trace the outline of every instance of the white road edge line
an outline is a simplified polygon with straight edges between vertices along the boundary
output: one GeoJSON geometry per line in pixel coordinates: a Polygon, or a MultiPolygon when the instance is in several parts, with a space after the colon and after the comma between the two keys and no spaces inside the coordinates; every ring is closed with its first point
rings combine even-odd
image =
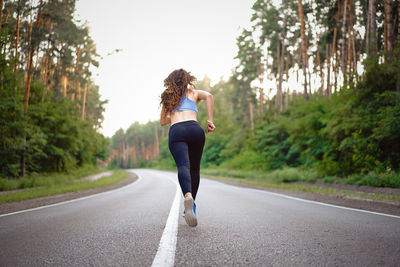
{"type": "Polygon", "coordinates": [[[42,209],[61,205],[90,198],[115,192],[117,191],[126,189],[134,185],[135,185],[142,179],[140,175],[131,170],[128,170],[128,172],[133,172],[138,175],[138,179],[134,182],[122,187],[116,189],[103,192],[94,194],[87,196],[69,200],[55,203],[38,207],[27,209],[9,213],[3,214],[0,215],[0,218],[3,217],[17,214],[27,212],[38,210],[42,209]]]}
{"type": "MultiPolygon", "coordinates": [[[[264,193],[281,197],[285,198],[299,201],[309,203],[325,206],[331,207],[348,210],[377,215],[395,218],[400,219],[400,216],[389,214],[359,209],[355,208],[351,208],[342,206],[325,203],[311,200],[301,199],[303,198],[294,197],[283,194],[272,192],[265,190],[258,189],[252,188],[245,188],[243,189],[253,190],[264,193]]],[[[217,182],[222,183],[222,182],[211,179],[208,179],[209,180],[217,182]]],[[[229,185],[235,187],[239,187],[241,186],[229,185]]],[[[204,179],[207,179],[205,176],[204,179]]]]}
{"type": "Polygon", "coordinates": [[[175,195],[165,227],[163,232],[157,252],[152,264],[152,267],[167,267],[174,266],[177,238],[178,229],[179,207],[181,198],[180,193],[180,189],[176,181],[170,179],[176,186],[176,191],[175,195]]]}

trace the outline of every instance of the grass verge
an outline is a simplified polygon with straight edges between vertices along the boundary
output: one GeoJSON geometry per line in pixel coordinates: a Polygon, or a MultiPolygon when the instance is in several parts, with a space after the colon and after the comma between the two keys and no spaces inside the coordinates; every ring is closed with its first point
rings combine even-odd
{"type": "MultiPolygon", "coordinates": [[[[226,173],[226,170],[219,170],[218,172],[214,170],[204,169],[202,172],[202,176],[213,179],[220,180],[237,182],[249,185],[282,190],[287,190],[304,192],[316,194],[335,196],[352,199],[357,199],[381,202],[391,204],[400,205],[400,195],[379,193],[371,193],[339,189],[332,187],[326,187],[303,184],[297,184],[285,183],[287,177],[284,175],[273,175],[270,177],[264,177],[267,175],[255,175],[251,172],[254,176],[238,177],[246,174],[242,172],[235,173],[235,177],[218,174],[221,173],[226,173]]],[[[306,181],[309,179],[305,179],[302,181],[306,181]]]]}
{"type": "Polygon", "coordinates": [[[0,204],[20,201],[42,197],[56,195],[71,192],[75,192],[87,190],[89,189],[100,188],[114,185],[115,184],[128,178],[130,175],[129,173],[123,170],[116,170],[111,176],[107,176],[99,179],[95,181],[88,181],[76,182],[75,179],[64,184],[54,184],[50,186],[35,188],[27,189],[23,191],[13,193],[5,194],[0,195],[0,204]]]}
{"type": "Polygon", "coordinates": [[[0,178],[0,191],[6,191],[10,190],[31,188],[38,187],[51,187],[71,183],[81,178],[85,177],[89,175],[96,174],[108,170],[104,168],[99,168],[89,165],[77,169],[75,169],[68,172],[59,173],[35,174],[31,174],[17,179],[9,178],[0,178]]]}
{"type": "Polygon", "coordinates": [[[201,169],[201,173],[207,175],[221,176],[228,177],[241,178],[257,180],[275,184],[293,182],[315,182],[318,178],[316,171],[311,169],[306,170],[298,168],[294,168],[286,167],[286,168],[265,172],[266,171],[250,170],[229,169],[221,168],[213,168],[201,169]]]}

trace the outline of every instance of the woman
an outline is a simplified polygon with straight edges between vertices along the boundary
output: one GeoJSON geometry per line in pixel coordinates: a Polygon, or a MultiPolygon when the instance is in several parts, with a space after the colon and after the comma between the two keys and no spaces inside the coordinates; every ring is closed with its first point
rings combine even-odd
{"type": "Polygon", "coordinates": [[[215,131],[215,126],[213,123],[213,98],[211,94],[205,91],[195,89],[194,83],[197,79],[184,69],[179,69],[172,72],[164,81],[165,90],[161,96],[161,101],[162,109],[159,123],[163,126],[171,122],[169,133],[169,149],[177,165],[179,182],[184,196],[184,213],[185,219],[188,225],[193,227],[197,225],[196,210],[195,200],[200,180],[200,162],[205,141],[205,135],[203,130],[197,122],[197,104],[202,100],[206,100],[208,113],[207,128],[208,132],[215,131]]]}

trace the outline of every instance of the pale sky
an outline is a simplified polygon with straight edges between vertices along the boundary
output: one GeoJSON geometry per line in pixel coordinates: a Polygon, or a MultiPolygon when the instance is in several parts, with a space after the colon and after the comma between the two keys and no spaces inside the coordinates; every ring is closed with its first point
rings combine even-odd
{"type": "Polygon", "coordinates": [[[97,46],[97,51],[103,58],[100,62],[100,67],[93,70],[95,83],[100,86],[100,93],[103,99],[108,99],[102,133],[110,137],[120,128],[127,129],[135,120],[142,123],[159,119],[159,105],[160,95],[164,89],[163,81],[174,69],[183,68],[195,75],[200,81],[206,74],[216,83],[222,76],[227,79],[236,63],[234,59],[237,51],[236,40],[240,33],[242,28],[249,28],[250,24],[251,10],[254,0],[115,0],[78,0],[76,6],[76,18],[88,22],[90,33],[97,46]],[[122,52],[106,56],[115,49],[122,49],[122,52]]]}

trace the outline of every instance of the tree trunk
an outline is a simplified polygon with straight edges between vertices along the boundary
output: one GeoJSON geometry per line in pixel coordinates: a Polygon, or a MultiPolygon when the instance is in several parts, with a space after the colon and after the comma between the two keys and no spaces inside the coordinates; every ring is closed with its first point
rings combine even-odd
{"type": "Polygon", "coordinates": [[[159,151],[159,139],[157,126],[158,125],[154,124],[155,140],[155,153],[154,157],[158,157],[160,152],[159,151]]]}
{"type": "Polygon", "coordinates": [[[365,35],[366,47],[367,54],[368,54],[370,42],[370,26],[371,22],[370,24],[371,19],[370,14],[370,3],[368,0],[367,20],[365,35]]]}
{"type": "Polygon", "coordinates": [[[320,86],[318,90],[318,93],[321,95],[323,95],[324,89],[324,78],[323,67],[321,63],[321,59],[320,55],[319,46],[320,45],[318,42],[317,47],[317,53],[315,63],[315,68],[314,72],[317,72],[319,67],[320,77],[320,86]]]}
{"type": "MultiPolygon", "coordinates": [[[[397,3],[397,22],[398,26],[397,31],[397,44],[399,47],[400,43],[400,3],[397,3]]],[[[397,80],[396,89],[398,93],[398,100],[400,97],[400,64],[398,67],[398,71],[397,80]]]]}
{"type": "Polygon", "coordinates": [[[252,104],[251,100],[249,100],[249,108],[250,122],[250,126],[253,131],[254,127],[254,115],[253,117],[254,112],[253,103],[252,104]]]}
{"type": "MultiPolygon", "coordinates": [[[[4,21],[6,24],[8,21],[8,19],[10,15],[11,11],[11,9],[8,9],[7,14],[4,21]]],[[[10,40],[9,50],[11,51],[12,49],[12,45],[10,40]]],[[[6,45],[4,45],[4,50],[3,54],[6,54],[6,45]]],[[[12,40],[12,39],[13,38],[9,39],[12,40]]],[[[12,54],[11,52],[10,55],[12,54]]]]}
{"type": "Polygon", "coordinates": [[[82,111],[82,120],[85,119],[86,105],[86,101],[87,89],[87,85],[85,85],[84,90],[83,98],[82,111]]]}
{"type": "Polygon", "coordinates": [[[33,23],[31,20],[30,24],[29,37],[29,43],[30,49],[28,57],[27,70],[27,77],[25,93],[24,98],[24,117],[26,117],[29,103],[30,86],[31,78],[31,74],[33,62],[33,54],[34,48],[32,47],[32,43],[31,38],[32,40],[32,33],[33,23]]]}
{"type": "Polygon", "coordinates": [[[327,69],[327,78],[326,91],[326,95],[329,96],[331,95],[330,82],[330,56],[329,45],[327,42],[326,47],[326,53],[327,69]]]}
{"type": "MultiPolygon", "coordinates": [[[[347,73],[348,73],[347,77],[349,77],[349,73],[350,75],[352,71],[352,49],[351,36],[348,37],[347,46],[347,50],[346,61],[346,65],[347,73]]],[[[347,30],[350,32],[350,29],[347,30]]]]}
{"type": "Polygon", "coordinates": [[[392,51],[393,49],[393,18],[392,14],[393,2],[392,0],[386,0],[384,1],[385,19],[385,27],[386,31],[385,38],[385,45],[386,51],[392,51]]]}
{"type": "MultiPolygon", "coordinates": [[[[30,35],[29,39],[30,43],[30,50],[28,62],[27,75],[27,79],[25,92],[24,101],[24,115],[26,118],[29,102],[29,96],[30,92],[31,78],[33,62],[33,56],[35,49],[31,43],[32,33],[32,25],[31,23],[30,31],[30,35]]],[[[39,27],[41,11],[42,1],[44,0],[40,0],[40,5],[38,9],[38,12],[36,21],[35,26],[37,28],[39,27]]]]}
{"type": "Polygon", "coordinates": [[[400,94],[400,64],[398,68],[397,85],[396,83],[396,85],[398,94],[400,94]]]}
{"type": "Polygon", "coordinates": [[[63,89],[63,96],[66,97],[67,95],[67,78],[65,75],[62,77],[63,89]]]}
{"type": "Polygon", "coordinates": [[[279,113],[280,115],[283,110],[283,94],[282,90],[283,74],[283,67],[285,59],[286,38],[286,31],[287,19],[287,15],[285,14],[283,29],[284,27],[284,33],[282,43],[282,50],[281,54],[279,58],[279,67],[278,65],[279,73],[279,78],[278,93],[279,101],[279,113]]]}
{"type": "Polygon", "coordinates": [[[285,109],[288,109],[289,103],[289,99],[290,101],[289,96],[290,98],[289,93],[289,89],[288,87],[286,92],[285,99],[285,109]]]}
{"type": "Polygon", "coordinates": [[[296,73],[296,80],[298,83],[299,79],[299,72],[301,61],[301,56],[302,56],[301,52],[301,48],[299,46],[298,52],[297,63],[298,67],[296,73]]]}
{"type": "Polygon", "coordinates": [[[334,58],[333,63],[334,81],[334,90],[336,93],[337,89],[338,67],[338,63],[337,44],[337,37],[338,33],[339,21],[341,10],[341,0],[338,0],[337,5],[337,11],[335,15],[335,24],[333,40],[332,47],[332,57],[334,58]]]}
{"type": "MultiPolygon", "coordinates": [[[[77,49],[76,59],[75,70],[76,80],[80,79],[79,78],[79,71],[78,66],[79,68],[79,62],[81,53],[81,49],[79,46],[77,49]]],[[[77,97],[79,101],[81,98],[81,94],[80,83],[79,81],[76,81],[76,88],[78,92],[77,93],[77,97]]]]}
{"type": "Polygon", "coordinates": [[[14,73],[17,69],[18,61],[18,46],[19,40],[20,22],[20,8],[21,10],[20,4],[21,0],[18,0],[17,11],[16,31],[15,49],[15,66],[14,64],[13,68],[14,73]]]}
{"type": "Polygon", "coordinates": [[[353,54],[352,52],[353,64],[353,69],[355,73],[356,77],[358,73],[357,71],[358,67],[358,63],[357,52],[355,44],[354,29],[353,24],[352,27],[352,37],[351,35],[352,40],[353,54]]]}
{"type": "Polygon", "coordinates": [[[341,59],[340,64],[345,84],[346,86],[347,80],[347,61],[346,59],[348,51],[347,50],[347,12],[348,0],[344,0],[343,9],[343,20],[341,34],[342,32],[341,43],[341,59]]]}
{"type": "Polygon", "coordinates": [[[2,18],[3,4],[3,0],[0,0],[0,31],[2,27],[2,18]]]}
{"type": "Polygon", "coordinates": [[[289,57],[290,56],[286,57],[286,63],[285,68],[286,76],[286,80],[288,83],[289,76],[288,71],[289,73],[289,57]]]}
{"type": "Polygon", "coordinates": [[[280,106],[280,101],[281,89],[280,85],[281,73],[281,57],[280,46],[280,42],[278,34],[276,35],[277,39],[277,55],[278,73],[277,88],[277,92],[275,98],[275,105],[278,111],[279,114],[281,109],[280,106]]]}
{"type": "Polygon", "coordinates": [[[397,25],[398,23],[397,32],[397,45],[400,46],[400,3],[398,3],[397,14],[397,25]]]}
{"type": "Polygon", "coordinates": [[[39,63],[39,46],[36,51],[36,56],[37,54],[36,58],[35,69],[34,67],[35,71],[37,71],[39,63]]]}
{"type": "Polygon", "coordinates": [[[79,65],[79,62],[81,53],[81,49],[79,46],[77,49],[76,62],[75,69],[75,73],[77,73],[79,65]]]}
{"type": "Polygon", "coordinates": [[[279,113],[280,115],[283,110],[283,95],[282,91],[283,73],[283,65],[285,53],[285,43],[283,43],[282,46],[282,53],[280,57],[279,70],[279,75],[278,92],[279,109],[279,113]]]}
{"type": "Polygon", "coordinates": [[[349,62],[351,62],[351,67],[353,74],[352,78],[353,76],[354,78],[357,74],[357,53],[355,45],[355,38],[353,20],[354,16],[354,12],[352,4],[352,1],[349,1],[349,30],[350,36],[349,45],[351,53],[349,55],[349,62]]]}
{"type": "MultiPolygon", "coordinates": [[[[29,99],[31,80],[31,76],[33,61],[34,48],[31,42],[32,34],[32,25],[31,23],[30,35],[29,39],[31,48],[30,49],[29,57],[28,62],[27,76],[26,87],[24,97],[24,117],[26,120],[28,109],[29,103],[29,99]]],[[[24,176],[26,171],[25,166],[26,141],[26,131],[24,131],[23,149],[21,159],[21,175],[24,176]]],[[[36,24],[35,23],[36,29],[39,25],[40,19],[40,14],[42,2],[42,0],[41,0],[37,15],[36,24]]]]}
{"type": "Polygon", "coordinates": [[[264,111],[264,92],[262,87],[260,87],[259,90],[260,97],[259,98],[259,111],[261,115],[264,111]]]}
{"type": "Polygon", "coordinates": [[[369,0],[368,17],[368,22],[369,30],[367,34],[368,34],[368,45],[367,47],[368,55],[376,55],[376,6],[376,0],[369,0]]]}
{"type": "Polygon", "coordinates": [[[5,18],[4,22],[7,23],[10,15],[11,13],[11,9],[9,9],[5,18]]]}
{"type": "Polygon", "coordinates": [[[132,152],[133,166],[136,167],[137,167],[136,163],[137,164],[136,147],[136,144],[134,143],[132,148],[132,152]]]}
{"type": "Polygon", "coordinates": [[[303,9],[302,0],[298,0],[298,4],[299,14],[301,26],[302,52],[302,64],[304,79],[304,97],[307,101],[308,100],[307,81],[307,76],[306,69],[308,60],[307,59],[307,47],[305,35],[305,30],[304,13],[303,9]]]}
{"type": "Polygon", "coordinates": [[[311,79],[311,73],[310,68],[308,62],[307,63],[307,67],[306,71],[307,69],[308,79],[308,88],[309,86],[308,91],[308,92],[311,96],[312,92],[311,79]]]}
{"type": "Polygon", "coordinates": [[[81,89],[80,82],[78,81],[77,85],[78,89],[77,87],[78,91],[78,95],[77,96],[78,100],[81,100],[82,96],[81,95],[81,89]]]}

